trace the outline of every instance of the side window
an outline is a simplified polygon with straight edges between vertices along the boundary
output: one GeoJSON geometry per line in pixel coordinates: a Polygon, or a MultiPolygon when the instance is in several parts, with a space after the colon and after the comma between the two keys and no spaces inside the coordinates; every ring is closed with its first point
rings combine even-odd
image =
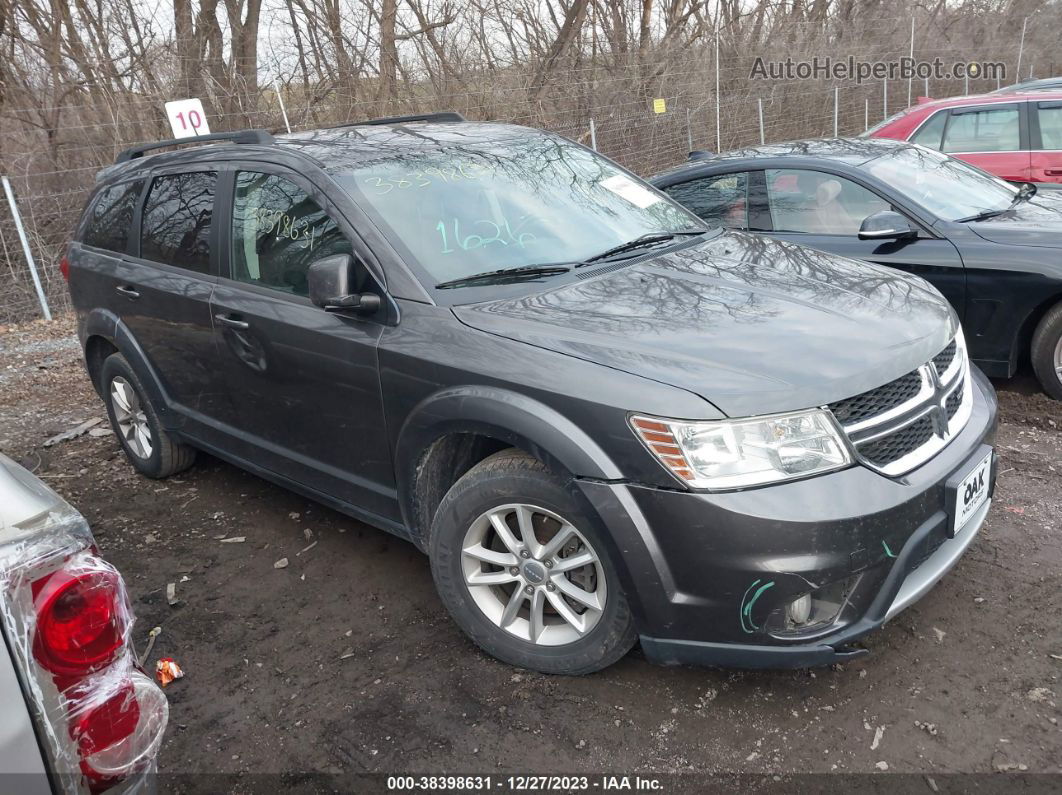
{"type": "Polygon", "coordinates": [[[1037,109],[1041,138],[1041,148],[1045,150],[1062,150],[1062,104],[1053,104],[1041,103],[1037,109]]]}
{"type": "Polygon", "coordinates": [[[136,181],[111,186],[101,191],[89,208],[81,241],[86,245],[97,247],[120,253],[126,252],[129,240],[135,206],[143,185],[143,181],[136,181]]]}
{"type": "Polygon", "coordinates": [[[670,186],[664,189],[667,194],[711,225],[742,229],[748,229],[748,176],[746,172],[707,177],[670,186]]]}
{"type": "Polygon", "coordinates": [[[264,286],[302,296],[308,295],[307,271],[310,265],[320,258],[336,254],[353,254],[352,247],[335,222],[302,188],[286,178],[258,172],[238,172],[233,209],[232,234],[233,245],[232,278],[240,281],[264,286]]]}
{"type": "Polygon", "coordinates": [[[941,149],[942,136],[948,117],[948,111],[938,111],[910,138],[910,142],[928,147],[937,150],[941,149]]]}
{"type": "Polygon", "coordinates": [[[816,171],[789,169],[767,169],[765,173],[770,207],[775,231],[835,235],[856,235],[865,217],[880,211],[891,209],[889,203],[867,189],[845,178],[816,171]]]}
{"type": "Polygon", "coordinates": [[[155,261],[203,273],[210,272],[210,234],[217,177],[216,172],[193,172],[155,177],[151,186],[142,215],[141,257],[155,261]]]}
{"type": "Polygon", "coordinates": [[[953,112],[944,137],[942,152],[977,152],[1016,151],[1020,149],[1019,114],[1017,107],[1002,108],[958,113],[953,112]]]}

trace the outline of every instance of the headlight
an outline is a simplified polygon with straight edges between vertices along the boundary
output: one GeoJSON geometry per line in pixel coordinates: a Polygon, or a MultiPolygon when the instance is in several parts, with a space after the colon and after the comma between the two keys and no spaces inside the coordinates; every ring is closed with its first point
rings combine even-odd
{"type": "Polygon", "coordinates": [[[635,432],[666,468],[691,487],[709,489],[731,489],[767,484],[836,470],[851,465],[851,457],[829,412],[816,409],[786,414],[727,421],[684,421],[633,415],[630,421],[635,432]]]}

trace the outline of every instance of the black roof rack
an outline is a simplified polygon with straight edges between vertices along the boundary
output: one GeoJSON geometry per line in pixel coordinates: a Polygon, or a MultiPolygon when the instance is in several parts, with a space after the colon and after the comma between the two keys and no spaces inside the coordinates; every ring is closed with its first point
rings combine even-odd
{"type": "Polygon", "coordinates": [[[353,126],[384,125],[426,121],[431,122],[463,122],[467,120],[458,112],[447,111],[433,113],[413,115],[388,117],[355,122],[349,122],[337,125],[329,129],[336,129],[353,126]]]}
{"type": "Polygon", "coordinates": [[[140,144],[126,149],[117,156],[115,163],[122,163],[141,156],[147,152],[156,149],[185,144],[221,141],[227,141],[237,144],[270,144],[275,142],[273,135],[266,130],[258,129],[250,129],[238,131],[215,133],[205,135],[140,144]]]}

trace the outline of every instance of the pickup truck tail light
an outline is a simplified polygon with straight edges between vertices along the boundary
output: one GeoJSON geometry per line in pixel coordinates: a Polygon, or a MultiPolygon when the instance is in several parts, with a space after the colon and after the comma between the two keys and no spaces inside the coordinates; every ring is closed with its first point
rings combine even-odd
{"type": "MultiPolygon", "coordinates": [[[[41,548],[24,546],[20,567],[5,570],[0,564],[0,591],[6,592],[8,610],[0,609],[0,623],[4,623],[13,650],[34,683],[26,693],[38,710],[38,727],[42,730],[53,770],[76,791],[100,792],[152,768],[168,720],[168,705],[161,689],[139,669],[130,638],[134,619],[122,576],[89,545],[74,547],[51,543],[41,548]]],[[[69,543],[82,542],[79,525],[69,543]]]]}
{"type": "Polygon", "coordinates": [[[83,571],[75,574],[63,569],[33,584],[37,621],[34,654],[39,663],[51,673],[66,676],[82,676],[109,665],[124,647],[129,614],[124,605],[124,590],[119,575],[108,569],[83,571]]]}
{"type": "Polygon", "coordinates": [[[59,270],[65,281],[69,281],[69,277],[70,265],[68,258],[64,255],[59,262],[59,270]]]}

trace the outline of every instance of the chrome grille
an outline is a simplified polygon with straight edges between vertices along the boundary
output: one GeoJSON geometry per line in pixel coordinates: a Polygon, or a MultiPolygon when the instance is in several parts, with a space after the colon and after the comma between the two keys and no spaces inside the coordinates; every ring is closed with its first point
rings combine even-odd
{"type": "Polygon", "coordinates": [[[851,398],[834,403],[830,407],[837,419],[844,425],[857,423],[895,408],[918,395],[922,387],[922,378],[917,370],[882,386],[851,398]]]}
{"type": "Polygon", "coordinates": [[[869,467],[890,476],[902,475],[933,457],[964,427],[969,418],[972,405],[972,394],[969,383],[969,369],[963,337],[960,332],[945,348],[924,365],[885,385],[829,406],[847,436],[858,460],[869,467]]]}

